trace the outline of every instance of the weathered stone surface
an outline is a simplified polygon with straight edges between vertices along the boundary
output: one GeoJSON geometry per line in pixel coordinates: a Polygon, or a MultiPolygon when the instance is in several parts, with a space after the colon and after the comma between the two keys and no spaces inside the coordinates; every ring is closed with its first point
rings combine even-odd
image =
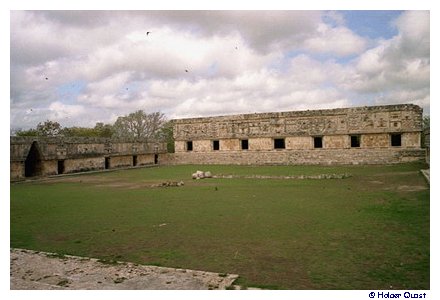
{"type": "MultiPolygon", "coordinates": [[[[141,265],[125,262],[107,262],[92,258],[63,255],[19,249],[11,249],[10,261],[11,267],[10,286],[11,290],[51,290],[55,289],[84,290],[109,290],[113,289],[124,290],[192,290],[225,289],[230,286],[239,276],[234,274],[222,274],[202,271],[141,265]]],[[[157,225],[160,227],[168,224],[164,223],[157,225]]]]}
{"type": "Polygon", "coordinates": [[[107,169],[132,166],[139,166],[155,163],[155,155],[166,153],[166,143],[160,142],[149,142],[145,140],[127,140],[103,138],[61,137],[10,137],[11,179],[18,179],[26,177],[26,162],[32,149],[36,153],[34,170],[35,176],[44,176],[85,171],[107,169]]]}
{"type": "Polygon", "coordinates": [[[221,152],[193,153],[189,152],[166,154],[162,156],[162,165],[194,164],[209,164],[252,165],[339,165],[362,164],[390,164],[419,161],[423,161],[425,156],[425,149],[382,149],[324,149],[277,151],[237,151],[221,152]]]}
{"type": "Polygon", "coordinates": [[[209,171],[206,172],[202,171],[196,171],[196,172],[192,174],[192,179],[196,179],[197,180],[207,178],[212,178],[212,173],[209,171]]]}
{"type": "Polygon", "coordinates": [[[287,180],[292,179],[296,180],[311,179],[343,179],[351,177],[353,175],[344,173],[342,174],[327,174],[309,175],[281,176],[259,175],[221,175],[223,174],[213,176],[212,178],[232,179],[236,178],[253,179],[283,179],[287,180]]]}
{"type": "Polygon", "coordinates": [[[208,164],[313,164],[374,164],[416,161],[421,159],[421,141],[422,109],[414,104],[397,105],[289,112],[238,115],[174,120],[175,154],[163,157],[163,164],[193,164],[197,163],[208,164]],[[399,142],[391,143],[394,135],[398,135],[399,142]],[[192,143],[192,151],[186,148],[188,141],[192,143]],[[242,149],[242,140],[246,140],[246,148],[242,149]],[[357,146],[353,143],[353,139],[359,141],[357,146]],[[219,149],[214,149],[214,143],[219,145],[219,149]]]}
{"type": "MultiPolygon", "coordinates": [[[[166,144],[135,140],[130,141],[104,138],[22,137],[11,137],[10,149],[11,159],[10,167],[11,179],[18,179],[30,176],[42,176],[152,164],[220,164],[267,165],[334,164],[382,164],[421,161],[425,153],[421,148],[422,110],[419,106],[408,104],[396,105],[288,112],[253,114],[172,120],[174,124],[175,154],[166,154],[166,144]],[[33,155],[33,165],[28,164],[30,154],[33,155]],[[353,140],[357,141],[357,145],[353,145],[353,140]]],[[[204,175],[193,175],[194,179],[201,179],[204,175]]]]}
{"type": "Polygon", "coordinates": [[[298,136],[331,135],[354,133],[412,132],[420,132],[422,127],[422,109],[418,106],[410,104],[398,105],[376,106],[318,110],[296,111],[286,112],[249,114],[213,117],[182,119],[174,120],[175,128],[174,133],[175,141],[197,139],[201,140],[257,137],[298,136]]]}

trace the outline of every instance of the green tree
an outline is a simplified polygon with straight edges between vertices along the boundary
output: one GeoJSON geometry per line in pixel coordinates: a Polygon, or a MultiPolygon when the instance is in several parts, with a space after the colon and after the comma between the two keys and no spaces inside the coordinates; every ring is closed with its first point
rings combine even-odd
{"type": "Polygon", "coordinates": [[[94,132],[93,128],[79,127],[74,127],[69,127],[63,128],[62,133],[64,136],[71,137],[75,136],[78,137],[92,137],[96,136],[94,132]]]}
{"type": "Polygon", "coordinates": [[[113,134],[113,126],[110,124],[105,124],[101,122],[97,122],[94,128],[95,133],[100,137],[111,137],[113,134]]]}
{"type": "Polygon", "coordinates": [[[112,135],[112,125],[99,122],[96,124],[94,128],[84,127],[75,127],[77,126],[63,128],[62,133],[65,136],[89,137],[111,137],[112,135]]]}
{"type": "Polygon", "coordinates": [[[37,130],[32,128],[31,129],[25,130],[21,130],[21,129],[16,131],[15,134],[17,136],[37,136],[38,134],[37,130]]]}
{"type": "Polygon", "coordinates": [[[173,128],[173,123],[172,121],[168,121],[163,125],[159,131],[158,135],[158,139],[167,143],[167,149],[168,153],[174,153],[175,151],[174,145],[173,128]]]}
{"type": "Polygon", "coordinates": [[[428,129],[426,128],[430,128],[430,116],[424,116],[423,118],[423,122],[422,127],[423,125],[423,130],[428,129]]]}

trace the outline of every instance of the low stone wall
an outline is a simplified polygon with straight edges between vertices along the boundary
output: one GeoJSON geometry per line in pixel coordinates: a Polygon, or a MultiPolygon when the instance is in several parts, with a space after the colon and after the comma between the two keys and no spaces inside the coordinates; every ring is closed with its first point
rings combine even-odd
{"type": "Polygon", "coordinates": [[[128,167],[133,166],[133,156],[114,156],[110,158],[110,169],[115,168],[124,167],[128,167]]]}
{"type": "Polygon", "coordinates": [[[10,164],[10,179],[16,179],[24,177],[24,175],[25,171],[23,162],[19,161],[11,161],[10,164]]]}
{"type": "Polygon", "coordinates": [[[88,171],[105,169],[104,168],[104,158],[102,157],[96,157],[92,158],[87,158],[69,159],[64,161],[64,172],[62,173],[72,173],[88,171]]]}
{"type": "Polygon", "coordinates": [[[115,168],[147,165],[155,163],[155,156],[166,152],[166,143],[158,141],[157,142],[138,139],[122,139],[74,137],[10,137],[10,180],[19,180],[27,177],[44,176],[115,168]]]}
{"type": "Polygon", "coordinates": [[[161,164],[168,164],[172,165],[185,164],[221,164],[244,165],[333,165],[356,164],[388,164],[419,161],[424,161],[424,149],[323,149],[319,150],[315,149],[313,150],[247,151],[211,152],[184,152],[161,155],[161,164]]]}
{"type": "Polygon", "coordinates": [[[146,154],[144,155],[138,155],[137,158],[137,166],[148,165],[154,164],[154,154],[146,154]]]}
{"type": "Polygon", "coordinates": [[[48,161],[43,161],[41,162],[42,168],[42,174],[44,174],[48,176],[50,175],[54,175],[58,174],[58,164],[57,160],[46,160],[48,161]]]}

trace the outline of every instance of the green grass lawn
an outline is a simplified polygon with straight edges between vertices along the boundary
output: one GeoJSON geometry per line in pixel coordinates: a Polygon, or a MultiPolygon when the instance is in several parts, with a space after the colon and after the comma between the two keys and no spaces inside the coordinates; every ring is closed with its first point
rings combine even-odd
{"type": "Polygon", "coordinates": [[[240,274],[239,284],[274,289],[429,289],[429,189],[419,170],[425,166],[421,164],[405,164],[392,166],[352,166],[334,167],[312,166],[167,166],[155,168],[136,169],[65,177],[46,181],[11,184],[11,247],[22,248],[105,259],[218,272],[240,274]],[[217,174],[252,175],[312,175],[332,173],[351,173],[352,177],[344,179],[313,180],[249,179],[219,179],[191,180],[191,174],[199,169],[217,174]],[[180,180],[186,182],[184,187],[150,188],[150,184],[180,180]]]}

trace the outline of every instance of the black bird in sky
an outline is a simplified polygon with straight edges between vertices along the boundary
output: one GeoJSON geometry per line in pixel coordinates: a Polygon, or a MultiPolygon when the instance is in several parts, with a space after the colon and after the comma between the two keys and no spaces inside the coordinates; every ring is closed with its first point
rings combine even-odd
{"type": "Polygon", "coordinates": [[[186,68],[185,71],[186,72],[188,73],[189,72],[186,68]]]}
{"type": "Polygon", "coordinates": [[[146,33],[147,37],[151,32],[149,31],[147,31],[146,33]]]}
{"type": "Polygon", "coordinates": [[[45,77],[45,80],[48,80],[48,77],[45,77]]]}

